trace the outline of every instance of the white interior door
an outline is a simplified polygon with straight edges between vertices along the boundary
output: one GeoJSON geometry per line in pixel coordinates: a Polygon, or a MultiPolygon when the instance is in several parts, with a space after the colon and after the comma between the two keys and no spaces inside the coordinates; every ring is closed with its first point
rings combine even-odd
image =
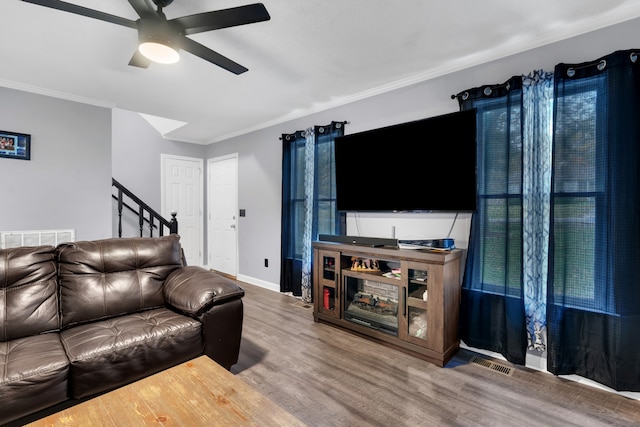
{"type": "Polygon", "coordinates": [[[238,154],[231,155],[208,160],[208,242],[209,266],[213,269],[231,276],[237,277],[237,258],[238,246],[237,242],[238,210],[238,154]]]}
{"type": "Polygon", "coordinates": [[[203,219],[202,215],[204,202],[203,185],[203,160],[199,159],[165,155],[161,155],[162,167],[162,215],[166,218],[170,218],[172,210],[177,212],[178,230],[181,244],[185,254],[187,265],[203,266],[203,219]]]}

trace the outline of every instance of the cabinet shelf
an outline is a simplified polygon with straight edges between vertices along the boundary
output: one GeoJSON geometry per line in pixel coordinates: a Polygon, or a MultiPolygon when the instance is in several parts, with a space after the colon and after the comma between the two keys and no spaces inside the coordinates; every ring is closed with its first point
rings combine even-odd
{"type": "Polygon", "coordinates": [[[460,293],[460,267],[462,251],[458,249],[443,253],[419,250],[405,250],[389,248],[376,248],[328,242],[313,242],[314,256],[314,320],[346,330],[417,356],[439,366],[444,366],[459,349],[458,324],[460,293]],[[375,261],[382,271],[351,270],[351,261],[353,257],[375,261]],[[383,274],[391,266],[401,272],[400,277],[388,277],[383,274]],[[422,297],[427,291],[427,299],[422,297]]]}
{"type": "Polygon", "coordinates": [[[365,280],[373,280],[394,285],[398,285],[400,279],[389,277],[383,276],[384,272],[378,272],[366,271],[368,272],[353,270],[347,268],[342,270],[342,276],[348,276],[365,280]]]}
{"type": "Polygon", "coordinates": [[[410,307],[415,307],[423,310],[427,310],[428,304],[427,306],[427,301],[424,301],[421,297],[420,299],[413,297],[409,297],[407,300],[407,305],[410,307]]]}

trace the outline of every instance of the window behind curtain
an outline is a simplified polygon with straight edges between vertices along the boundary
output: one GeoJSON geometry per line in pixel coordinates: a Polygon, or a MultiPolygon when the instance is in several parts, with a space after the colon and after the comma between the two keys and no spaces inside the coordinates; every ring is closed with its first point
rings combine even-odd
{"type": "MultiPolygon", "coordinates": [[[[305,141],[304,137],[297,138],[293,144],[293,152],[291,165],[292,169],[290,209],[291,223],[293,228],[292,232],[297,236],[303,236],[305,216],[305,188],[304,184],[305,176],[305,141]]],[[[292,246],[289,252],[290,256],[295,259],[301,259],[303,250],[303,239],[291,239],[292,246]]]]}
{"type": "Polygon", "coordinates": [[[482,218],[483,240],[481,247],[483,262],[481,273],[470,287],[492,293],[503,295],[519,296],[521,291],[521,276],[522,240],[521,229],[522,207],[522,149],[520,104],[514,105],[505,98],[479,101],[476,105],[478,109],[479,133],[478,137],[481,148],[479,155],[479,201],[482,206],[478,216],[482,218]]]}
{"type": "Polygon", "coordinates": [[[316,208],[314,221],[317,225],[317,231],[314,235],[316,239],[319,234],[344,234],[344,214],[339,214],[336,209],[335,165],[334,150],[334,145],[335,137],[344,133],[320,131],[316,127],[316,155],[315,164],[321,166],[316,168],[315,186],[316,188],[316,208]]]}
{"type": "Polygon", "coordinates": [[[590,310],[612,312],[612,301],[606,290],[606,273],[597,260],[606,257],[606,246],[604,241],[608,220],[606,208],[605,185],[603,178],[606,168],[607,156],[604,150],[607,133],[606,107],[604,79],[601,74],[583,80],[566,82],[560,96],[556,99],[557,105],[555,125],[554,181],[553,186],[554,283],[554,300],[568,307],[590,310]]]}
{"type": "MultiPolygon", "coordinates": [[[[302,131],[294,134],[283,136],[291,139],[284,143],[283,162],[283,218],[288,218],[288,224],[287,231],[297,236],[301,236],[304,228],[304,215],[305,193],[304,181],[305,179],[305,139],[302,131]]],[[[286,253],[293,258],[301,258],[302,254],[302,239],[289,239],[287,243],[286,253]]]]}

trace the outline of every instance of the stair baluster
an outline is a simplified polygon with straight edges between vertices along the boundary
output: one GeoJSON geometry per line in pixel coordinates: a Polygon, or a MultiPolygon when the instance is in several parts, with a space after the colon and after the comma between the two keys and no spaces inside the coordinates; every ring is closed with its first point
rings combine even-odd
{"type": "Polygon", "coordinates": [[[167,220],[159,214],[116,180],[112,177],[112,186],[117,188],[117,195],[112,194],[112,197],[117,200],[118,220],[118,237],[122,237],[122,216],[124,208],[138,216],[139,235],[142,237],[144,233],[144,227],[145,221],[148,225],[150,238],[154,236],[154,229],[158,229],[158,235],[163,237],[165,228],[169,230],[169,234],[178,234],[178,222],[176,218],[177,212],[172,210],[171,215],[171,220],[167,220]],[[137,205],[137,210],[123,200],[125,195],[131,203],[137,205]]]}

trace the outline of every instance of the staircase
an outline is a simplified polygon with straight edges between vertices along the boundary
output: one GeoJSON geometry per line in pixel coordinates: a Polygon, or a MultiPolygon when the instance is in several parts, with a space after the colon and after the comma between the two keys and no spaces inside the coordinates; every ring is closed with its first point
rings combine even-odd
{"type": "MultiPolygon", "coordinates": [[[[178,234],[178,222],[176,218],[177,212],[171,211],[171,220],[167,220],[116,180],[112,177],[112,188],[116,189],[115,195],[113,192],[112,197],[117,203],[118,222],[117,226],[118,230],[118,237],[123,237],[123,213],[130,213],[124,218],[136,218],[139,233],[139,237],[149,236],[147,237],[162,236],[168,231],[168,234],[178,234]]],[[[126,222],[131,224],[131,221],[126,222]]]]}

